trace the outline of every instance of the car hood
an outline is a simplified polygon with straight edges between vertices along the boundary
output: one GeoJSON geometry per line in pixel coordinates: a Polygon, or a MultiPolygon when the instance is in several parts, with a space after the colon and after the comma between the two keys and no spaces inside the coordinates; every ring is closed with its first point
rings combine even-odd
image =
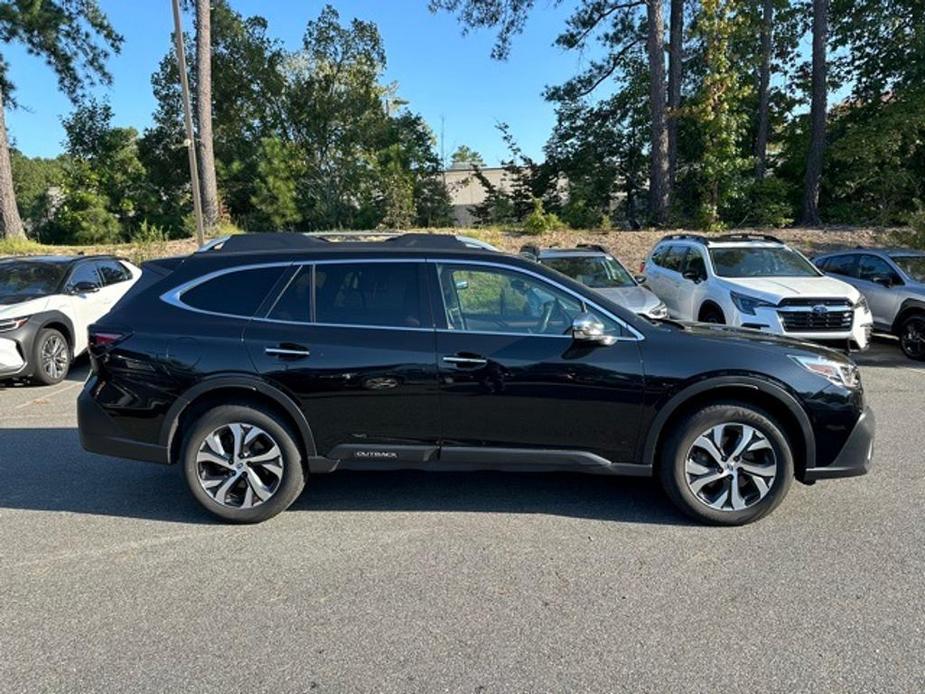
{"type": "Polygon", "coordinates": [[[593,290],[617,304],[636,313],[644,313],[652,309],[661,302],[651,291],[643,287],[637,286],[615,288],[597,289],[593,290]]]}
{"type": "Polygon", "coordinates": [[[745,278],[723,278],[722,281],[728,289],[777,304],[785,298],[820,298],[847,299],[855,304],[861,296],[857,289],[842,281],[828,276],[816,277],[745,278]]]}
{"type": "Polygon", "coordinates": [[[841,352],[815,343],[756,330],[739,328],[716,324],[670,321],[671,325],[682,332],[700,338],[722,340],[724,344],[728,345],[730,340],[736,341],[746,346],[778,350],[783,347],[796,352],[807,353],[841,361],[851,361],[841,352]]]}
{"type": "Polygon", "coordinates": [[[11,295],[0,296],[0,318],[18,317],[44,311],[48,303],[48,296],[43,296],[37,297],[33,296],[11,295]]]}

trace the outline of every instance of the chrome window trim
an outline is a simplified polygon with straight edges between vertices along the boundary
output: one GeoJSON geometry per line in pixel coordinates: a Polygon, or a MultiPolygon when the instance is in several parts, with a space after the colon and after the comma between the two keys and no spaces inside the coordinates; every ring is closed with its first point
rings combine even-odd
{"type": "Polygon", "coordinates": [[[242,265],[220,269],[186,282],[162,294],[159,298],[164,302],[177,308],[201,314],[243,320],[252,320],[253,316],[212,311],[196,308],[182,301],[182,294],[211,280],[231,273],[259,269],[279,267],[286,268],[296,264],[291,261],[280,261],[282,262],[242,265]]]}
{"type": "MultiPolygon", "coordinates": [[[[221,276],[235,272],[276,267],[314,266],[328,264],[372,263],[416,263],[481,266],[501,269],[524,274],[551,285],[590,306],[616,322],[632,335],[617,337],[616,341],[629,342],[645,341],[645,336],[632,326],[592,300],[538,273],[513,265],[499,262],[448,258],[399,257],[395,258],[355,258],[309,259],[298,261],[284,261],[233,266],[216,270],[186,282],[162,294],[159,298],[166,303],[180,309],[213,316],[244,320],[304,326],[435,332],[458,334],[462,333],[519,337],[542,337],[571,339],[570,335],[551,335],[494,331],[467,331],[443,329],[432,327],[383,326],[377,325],[325,323],[283,320],[204,310],[189,305],[182,301],[182,294],[204,283],[221,276]]],[[[293,273],[287,282],[287,287],[298,273],[293,273]]]]}

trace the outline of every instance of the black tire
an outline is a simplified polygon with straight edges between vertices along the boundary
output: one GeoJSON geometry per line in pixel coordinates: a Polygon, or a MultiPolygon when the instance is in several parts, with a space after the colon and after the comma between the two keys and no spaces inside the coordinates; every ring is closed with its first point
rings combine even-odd
{"type": "Polygon", "coordinates": [[[699,320],[700,322],[717,324],[722,325],[726,324],[725,316],[720,308],[712,304],[708,304],[701,308],[699,316],[699,320]]]}
{"type": "MultiPolygon", "coordinates": [[[[686,514],[698,520],[714,525],[742,525],[756,520],[768,514],[782,502],[790,487],[794,474],[793,457],[789,441],[781,428],[770,415],[749,404],[727,402],[708,406],[693,413],[673,427],[663,445],[658,471],[662,486],[672,502],[686,514]],[[762,452],[762,464],[772,459],[776,469],[772,482],[765,485],[764,497],[754,481],[756,476],[737,471],[713,483],[717,498],[722,497],[724,484],[729,491],[732,483],[738,485],[741,497],[756,499],[753,504],[739,510],[713,508],[693,491],[688,474],[688,453],[692,457],[703,453],[692,453],[694,442],[704,434],[723,424],[731,424],[730,437],[738,434],[740,441],[745,431],[743,424],[757,431],[768,445],[762,452]],[[738,482],[741,473],[743,482],[738,482]]],[[[734,446],[738,443],[733,438],[730,443],[734,446]]],[[[767,482],[763,476],[760,482],[767,482]]]]}
{"type": "Polygon", "coordinates": [[[903,319],[898,332],[898,336],[900,340],[900,345],[903,352],[908,358],[918,361],[925,361],[925,314],[921,313],[916,313],[903,319]]]}
{"type": "MultiPolygon", "coordinates": [[[[301,493],[305,485],[305,473],[296,435],[288,424],[272,411],[253,404],[230,404],[213,408],[202,414],[185,432],[181,449],[181,459],[187,483],[192,494],[206,510],[225,521],[244,524],[262,522],[286,510],[301,493]],[[272,464],[282,466],[281,478],[277,480],[271,496],[248,508],[237,507],[220,503],[207,492],[200,477],[205,474],[197,460],[201,448],[206,445],[206,438],[218,429],[239,424],[248,427],[257,427],[271,438],[266,439],[277,445],[281,455],[272,464]]],[[[244,469],[244,475],[239,474],[240,481],[232,487],[241,498],[250,484],[249,473],[244,469]]],[[[231,471],[226,474],[231,477],[235,471],[231,471]]],[[[246,467],[254,467],[248,464],[244,461],[246,467]]]]}
{"type": "Polygon", "coordinates": [[[33,372],[31,380],[38,385],[56,385],[65,379],[69,371],[72,359],[71,348],[64,335],[58,330],[51,328],[43,328],[37,335],[33,346],[32,355],[33,372]]]}

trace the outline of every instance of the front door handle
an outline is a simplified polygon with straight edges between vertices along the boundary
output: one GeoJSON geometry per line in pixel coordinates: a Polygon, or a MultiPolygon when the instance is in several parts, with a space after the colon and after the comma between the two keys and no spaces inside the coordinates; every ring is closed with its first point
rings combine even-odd
{"type": "Polygon", "coordinates": [[[488,361],[487,359],[481,357],[455,356],[445,356],[441,359],[447,363],[462,367],[474,367],[487,365],[488,361]]]}
{"type": "Polygon", "coordinates": [[[310,350],[302,345],[283,344],[278,346],[269,346],[264,349],[266,355],[282,359],[294,360],[306,358],[310,356],[310,350]]]}

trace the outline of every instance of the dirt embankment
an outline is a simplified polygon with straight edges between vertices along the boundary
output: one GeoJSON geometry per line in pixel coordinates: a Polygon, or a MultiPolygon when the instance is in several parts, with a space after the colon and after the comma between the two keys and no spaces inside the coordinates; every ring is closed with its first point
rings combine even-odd
{"type": "MultiPolygon", "coordinates": [[[[700,233],[681,230],[609,231],[578,231],[568,230],[548,232],[538,236],[494,229],[440,229],[427,231],[434,233],[447,233],[470,236],[486,241],[505,251],[515,253],[524,245],[571,247],[579,243],[594,243],[604,246],[623,261],[631,271],[636,271],[647,253],[659,239],[670,233],[700,233]]],[[[742,229],[735,232],[771,233],[810,256],[828,251],[858,246],[875,247],[898,245],[898,229],[857,228],[800,228],[770,231],[742,229]]],[[[95,254],[101,253],[118,255],[137,262],[159,257],[185,255],[197,249],[193,238],[171,241],[140,244],[123,244],[99,246],[40,246],[35,243],[14,251],[18,253],[95,254]]]]}

